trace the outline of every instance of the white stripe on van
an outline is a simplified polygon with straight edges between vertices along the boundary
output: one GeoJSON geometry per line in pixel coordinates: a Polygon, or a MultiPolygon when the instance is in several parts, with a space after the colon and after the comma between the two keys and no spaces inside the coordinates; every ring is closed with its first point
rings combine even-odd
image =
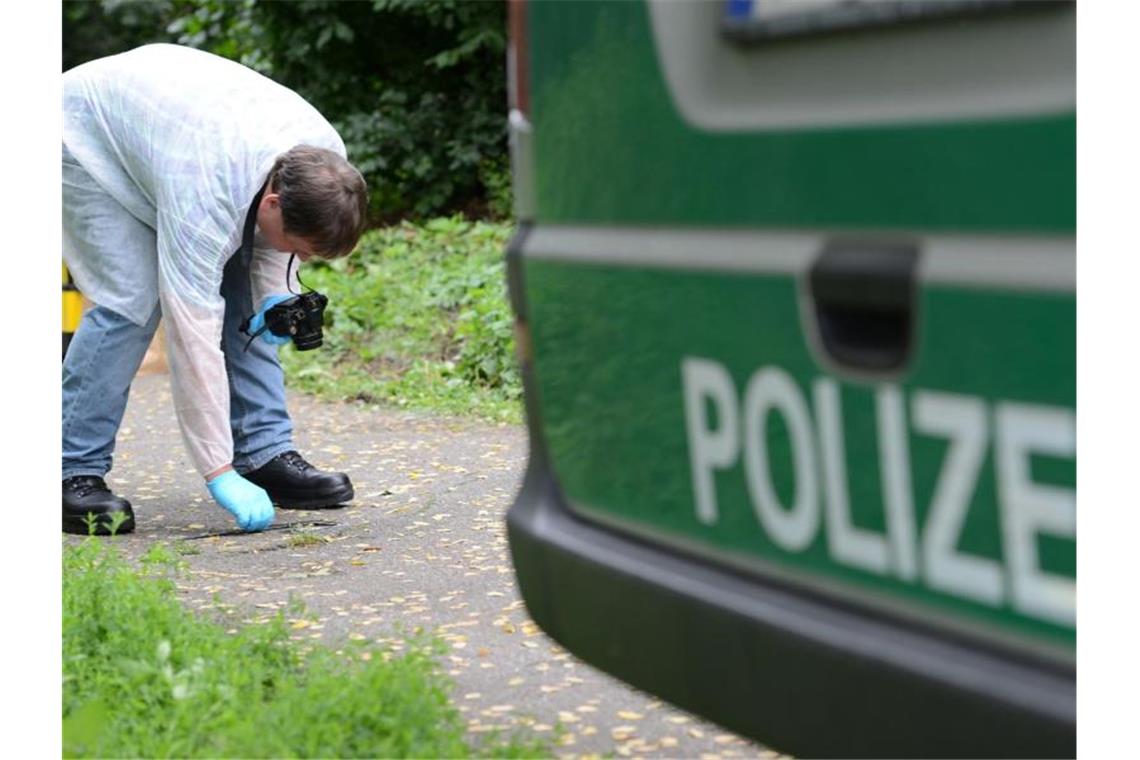
{"type": "Polygon", "coordinates": [[[918,278],[923,283],[950,284],[1023,290],[1074,291],[1076,282],[1075,237],[953,235],[912,233],[817,233],[618,227],[536,225],[524,241],[523,256],[542,260],[602,263],[611,265],[686,270],[801,275],[807,271],[829,241],[856,240],[915,243],[919,251],[918,278]]]}

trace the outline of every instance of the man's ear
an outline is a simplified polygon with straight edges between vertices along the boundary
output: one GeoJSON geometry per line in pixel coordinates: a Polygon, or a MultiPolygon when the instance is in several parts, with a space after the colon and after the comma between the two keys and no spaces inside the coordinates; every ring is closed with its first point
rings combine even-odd
{"type": "Polygon", "coordinates": [[[268,209],[273,210],[278,209],[280,204],[278,193],[267,193],[262,198],[261,205],[268,209]]]}

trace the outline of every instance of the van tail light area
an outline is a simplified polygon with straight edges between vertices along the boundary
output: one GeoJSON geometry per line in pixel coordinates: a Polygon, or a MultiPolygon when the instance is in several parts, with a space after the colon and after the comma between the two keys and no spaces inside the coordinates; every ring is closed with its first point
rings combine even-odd
{"type": "Polygon", "coordinates": [[[529,118],[529,55],[525,0],[508,0],[508,32],[509,36],[507,65],[508,73],[509,106],[512,112],[517,111],[523,118],[529,118]]]}
{"type": "Polygon", "coordinates": [[[508,11],[509,40],[507,52],[509,110],[508,131],[512,170],[514,215],[517,221],[533,220],[536,213],[536,204],[530,95],[530,52],[528,42],[527,6],[524,0],[509,0],[508,11]]]}

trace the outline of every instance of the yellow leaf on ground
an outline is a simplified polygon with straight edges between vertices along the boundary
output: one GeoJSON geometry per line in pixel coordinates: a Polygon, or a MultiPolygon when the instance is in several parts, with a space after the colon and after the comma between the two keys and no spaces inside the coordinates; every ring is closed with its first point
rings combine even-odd
{"type": "Polygon", "coordinates": [[[611,735],[615,741],[625,741],[631,738],[636,732],[636,727],[627,725],[620,725],[611,729],[611,735]]]}

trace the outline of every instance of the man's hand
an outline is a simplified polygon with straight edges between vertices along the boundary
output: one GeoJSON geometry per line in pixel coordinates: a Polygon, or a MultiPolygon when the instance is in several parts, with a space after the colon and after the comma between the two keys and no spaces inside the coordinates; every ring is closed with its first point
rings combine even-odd
{"type": "Polygon", "coordinates": [[[294,297],[290,294],[269,295],[264,299],[260,309],[250,318],[248,326],[248,334],[254,335],[261,331],[260,338],[272,345],[282,345],[289,342],[291,338],[287,336],[278,336],[265,328],[265,312],[275,305],[294,297]]]}
{"type": "Polygon", "coordinates": [[[274,517],[274,509],[266,491],[230,469],[208,481],[207,486],[210,493],[217,503],[232,514],[241,529],[248,532],[261,531],[270,525],[274,517]]]}

